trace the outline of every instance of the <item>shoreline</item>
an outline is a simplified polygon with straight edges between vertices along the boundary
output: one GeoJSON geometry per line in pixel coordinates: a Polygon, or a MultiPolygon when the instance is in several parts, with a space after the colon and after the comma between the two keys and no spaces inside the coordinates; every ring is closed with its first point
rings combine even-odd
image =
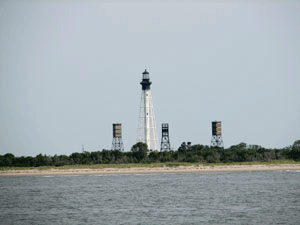
{"type": "Polygon", "coordinates": [[[136,174],[171,173],[207,172],[218,172],[253,171],[273,171],[296,170],[300,170],[300,164],[271,164],[269,165],[227,165],[209,166],[197,165],[199,166],[194,166],[160,167],[142,167],[120,168],[114,168],[92,169],[57,169],[41,170],[37,169],[25,170],[12,170],[0,171],[0,177],[8,177],[31,176],[58,176],[81,175],[99,175],[122,174],[136,174]]]}

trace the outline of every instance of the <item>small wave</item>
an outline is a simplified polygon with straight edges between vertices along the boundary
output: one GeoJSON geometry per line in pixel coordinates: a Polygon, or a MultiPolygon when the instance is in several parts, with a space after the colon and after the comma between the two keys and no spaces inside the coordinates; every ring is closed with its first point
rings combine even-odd
{"type": "Polygon", "coordinates": [[[53,176],[41,176],[47,178],[51,177],[55,177],[53,176]]]}
{"type": "Polygon", "coordinates": [[[120,174],[120,175],[135,176],[151,176],[156,174],[150,173],[135,173],[137,174],[133,173],[131,174],[129,173],[127,174],[120,174]]]}
{"type": "Polygon", "coordinates": [[[300,172],[300,170],[286,170],[286,172],[300,172]]]}
{"type": "Polygon", "coordinates": [[[63,175],[57,175],[56,177],[64,178],[67,177],[77,177],[81,175],[66,174],[61,174],[63,175]]]}
{"type": "Polygon", "coordinates": [[[146,174],[142,173],[138,174],[130,173],[126,173],[122,174],[123,173],[119,174],[100,174],[90,175],[93,176],[104,176],[109,177],[107,176],[111,177],[124,176],[149,176],[154,175],[156,174],[152,174],[144,173],[146,174]]]}

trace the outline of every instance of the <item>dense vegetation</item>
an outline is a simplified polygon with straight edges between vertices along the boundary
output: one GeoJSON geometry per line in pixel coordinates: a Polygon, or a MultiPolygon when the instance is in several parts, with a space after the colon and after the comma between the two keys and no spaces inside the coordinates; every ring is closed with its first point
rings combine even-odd
{"type": "Polygon", "coordinates": [[[281,160],[289,160],[300,161],[300,139],[291,146],[281,149],[267,149],[260,146],[254,145],[247,146],[244,142],[226,149],[220,148],[214,148],[203,145],[191,145],[184,142],[181,145],[176,151],[159,152],[153,150],[147,155],[147,145],[140,142],[132,146],[131,151],[125,152],[106,150],[92,152],[74,153],[69,156],[63,155],[59,155],[49,156],[40,154],[35,157],[23,157],[25,156],[17,157],[10,153],[4,155],[0,155],[0,167],[28,167],[51,166],[77,165],[106,164],[146,163],[163,162],[188,162],[211,163],[250,162],[255,162],[281,160]]]}

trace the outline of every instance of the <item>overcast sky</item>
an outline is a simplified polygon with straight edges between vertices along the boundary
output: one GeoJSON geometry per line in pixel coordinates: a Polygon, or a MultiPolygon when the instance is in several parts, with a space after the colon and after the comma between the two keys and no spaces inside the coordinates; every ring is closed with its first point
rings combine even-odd
{"type": "Polygon", "coordinates": [[[123,124],[123,142],[127,152],[136,141],[141,92],[142,73],[146,68],[150,74],[153,101],[158,130],[159,142],[161,137],[161,123],[169,123],[171,146],[176,150],[184,140],[196,144],[211,145],[211,121],[222,120],[223,136],[225,148],[241,142],[261,145],[268,148],[279,148],[291,145],[295,140],[300,139],[300,1],[215,1],[149,1],[113,1],[51,1],[47,0],[1,1],[0,3],[0,154],[12,153],[18,156],[36,155],[40,153],[50,155],[69,154],[80,151],[83,143],[87,152],[111,148],[112,138],[112,123],[119,122],[123,124]]]}

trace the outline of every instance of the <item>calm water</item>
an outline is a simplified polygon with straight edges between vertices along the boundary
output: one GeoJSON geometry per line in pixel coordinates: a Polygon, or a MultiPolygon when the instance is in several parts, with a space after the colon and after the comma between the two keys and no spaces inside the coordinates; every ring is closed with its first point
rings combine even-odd
{"type": "Polygon", "coordinates": [[[0,224],[200,224],[300,224],[300,171],[276,171],[274,172],[239,172],[171,174],[121,175],[113,175],[101,176],[93,175],[71,176],[0,178],[0,224]]]}

